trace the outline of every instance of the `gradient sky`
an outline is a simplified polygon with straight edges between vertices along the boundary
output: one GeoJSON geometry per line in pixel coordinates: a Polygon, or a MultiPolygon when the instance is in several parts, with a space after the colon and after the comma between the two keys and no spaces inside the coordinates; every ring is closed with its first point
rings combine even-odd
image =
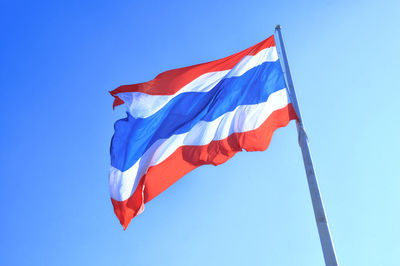
{"type": "Polygon", "coordinates": [[[400,265],[399,218],[400,193],[399,88],[400,64],[400,5],[398,1],[330,1],[252,1],[4,1],[0,5],[0,71],[1,82],[0,127],[0,179],[0,265],[58,266],[63,265],[135,265],[140,266],[235,265],[324,265],[294,122],[276,132],[267,151],[237,154],[233,159],[218,167],[204,166],[191,172],[147,205],[145,212],[134,219],[127,230],[123,230],[113,212],[108,191],[109,147],[114,122],[125,116],[123,107],[112,110],[113,99],[107,92],[120,85],[148,81],[162,71],[221,58],[244,49],[272,35],[276,24],[281,24],[296,91],[310,143],[316,170],[338,258],[341,265],[400,265]]]}

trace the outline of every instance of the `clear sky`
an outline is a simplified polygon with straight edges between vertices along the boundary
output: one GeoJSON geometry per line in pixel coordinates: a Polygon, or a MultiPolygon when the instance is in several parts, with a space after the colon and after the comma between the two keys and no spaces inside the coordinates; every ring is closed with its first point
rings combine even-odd
{"type": "Polygon", "coordinates": [[[109,147],[114,121],[125,116],[123,107],[112,110],[113,99],[107,92],[121,85],[148,81],[162,71],[221,58],[244,49],[272,35],[276,24],[281,24],[293,77],[306,128],[338,258],[341,265],[400,265],[399,215],[400,195],[399,87],[400,65],[400,6],[398,1],[330,1],[220,1],[2,1],[0,9],[0,75],[1,79],[0,130],[0,179],[0,265],[52,266],[57,265],[135,265],[139,266],[236,265],[324,265],[294,122],[276,132],[267,152],[241,153],[221,166],[203,166],[190,173],[148,204],[144,213],[134,219],[127,230],[123,230],[113,212],[108,190],[109,147]]]}

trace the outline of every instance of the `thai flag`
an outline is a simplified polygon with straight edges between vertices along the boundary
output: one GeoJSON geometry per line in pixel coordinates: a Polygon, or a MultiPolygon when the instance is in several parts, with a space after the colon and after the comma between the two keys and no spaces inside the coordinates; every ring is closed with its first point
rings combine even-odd
{"type": "Polygon", "coordinates": [[[124,103],[128,108],[127,117],[116,122],[111,145],[111,165],[109,185],[114,210],[125,230],[132,218],[143,211],[144,205],[162,192],[187,173],[204,164],[220,165],[242,150],[251,151],[262,151],[268,147],[273,133],[277,128],[285,126],[292,120],[297,118],[288,96],[282,71],[273,35],[265,40],[243,51],[219,60],[163,72],[149,82],[122,86],[110,92],[115,98],[114,107],[124,103]]]}

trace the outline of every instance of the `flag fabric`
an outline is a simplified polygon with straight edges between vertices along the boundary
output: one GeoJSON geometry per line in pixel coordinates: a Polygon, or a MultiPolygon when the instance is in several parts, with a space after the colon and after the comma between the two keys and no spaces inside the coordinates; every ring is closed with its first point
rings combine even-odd
{"type": "Polygon", "coordinates": [[[144,210],[144,205],[162,192],[190,171],[202,165],[209,164],[220,165],[242,150],[251,151],[262,151],[268,147],[273,133],[276,129],[287,125],[289,121],[297,118],[288,96],[282,71],[273,35],[265,40],[245,50],[222,59],[210,62],[163,72],[149,82],[122,86],[110,92],[115,98],[113,107],[123,104],[127,105],[127,117],[116,122],[114,126],[115,131],[111,144],[111,165],[109,183],[111,198],[115,213],[125,230],[133,218],[144,210]]]}

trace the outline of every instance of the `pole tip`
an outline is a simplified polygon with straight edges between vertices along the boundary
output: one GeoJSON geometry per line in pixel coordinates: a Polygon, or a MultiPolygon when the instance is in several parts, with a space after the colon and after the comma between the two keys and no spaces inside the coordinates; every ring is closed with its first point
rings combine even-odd
{"type": "Polygon", "coordinates": [[[275,29],[277,30],[281,29],[281,27],[278,23],[278,25],[276,25],[275,29]]]}

